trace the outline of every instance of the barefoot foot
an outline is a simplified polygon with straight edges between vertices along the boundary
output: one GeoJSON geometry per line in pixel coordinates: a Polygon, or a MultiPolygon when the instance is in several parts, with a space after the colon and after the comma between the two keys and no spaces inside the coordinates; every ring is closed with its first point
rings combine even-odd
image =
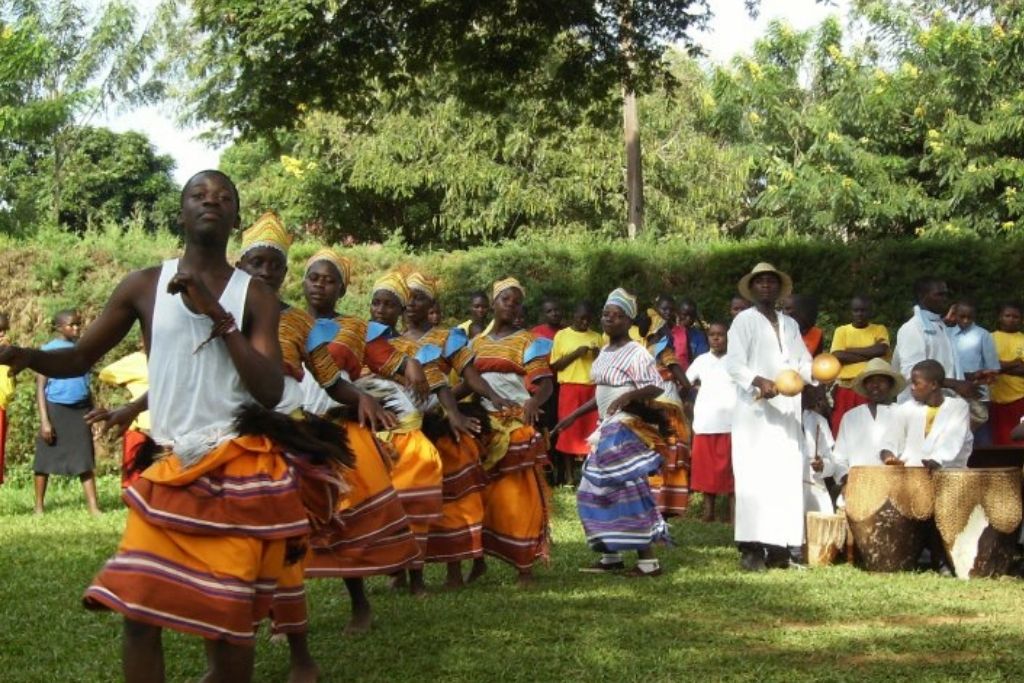
{"type": "Polygon", "coordinates": [[[481,557],[481,559],[474,560],[471,570],[467,578],[467,583],[473,583],[484,575],[487,571],[487,566],[485,561],[481,557]]]}
{"type": "Polygon", "coordinates": [[[305,662],[292,662],[289,673],[288,683],[316,683],[319,677],[319,668],[312,660],[305,662]]]}
{"type": "Polygon", "coordinates": [[[372,613],[370,609],[354,611],[350,620],[343,631],[344,635],[350,636],[363,634],[368,632],[372,625],[372,613]]]}

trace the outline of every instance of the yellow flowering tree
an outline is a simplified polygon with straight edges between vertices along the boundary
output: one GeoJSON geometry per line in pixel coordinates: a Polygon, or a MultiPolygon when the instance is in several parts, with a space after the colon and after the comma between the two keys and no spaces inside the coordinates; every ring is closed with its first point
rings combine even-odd
{"type": "Polygon", "coordinates": [[[745,146],[753,160],[748,183],[748,218],[733,231],[739,235],[811,234],[842,239],[888,235],[907,236],[935,234],[1016,235],[1024,217],[1016,191],[1024,181],[1024,95],[1019,88],[1024,76],[1024,7],[1014,2],[931,1],[897,2],[857,0],[851,10],[861,29],[846,36],[835,18],[803,33],[775,23],[756,44],[752,53],[713,73],[713,95],[716,106],[708,124],[723,140],[745,146]]]}

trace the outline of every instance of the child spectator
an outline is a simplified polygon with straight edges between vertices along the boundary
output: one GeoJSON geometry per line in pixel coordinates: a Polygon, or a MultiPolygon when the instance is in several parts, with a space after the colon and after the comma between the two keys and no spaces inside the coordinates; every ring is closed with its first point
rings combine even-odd
{"type": "Polygon", "coordinates": [[[823,349],[823,333],[821,329],[815,326],[818,314],[818,305],[817,300],[814,296],[803,294],[793,294],[782,300],[784,312],[798,322],[801,335],[809,353],[813,357],[821,353],[823,349]]]}
{"type": "Polygon", "coordinates": [[[995,445],[1007,445],[1013,443],[1010,433],[1021,421],[1024,416],[1024,335],[1021,331],[1022,309],[1020,305],[1015,303],[1004,303],[999,307],[997,331],[992,334],[1001,368],[991,389],[991,417],[990,421],[993,441],[995,445]]]}
{"type": "MultiPolygon", "coordinates": [[[[562,420],[595,397],[595,386],[590,376],[591,367],[602,345],[601,334],[591,329],[593,318],[593,306],[584,300],[575,309],[571,326],[558,331],[554,338],[550,359],[550,367],[556,372],[559,388],[557,410],[558,421],[562,420]]],[[[582,460],[589,451],[588,437],[596,430],[598,413],[596,409],[586,413],[558,434],[554,455],[555,467],[554,483],[558,485],[574,483],[572,460],[582,460]]]]}
{"type": "Polygon", "coordinates": [[[686,367],[699,356],[709,351],[709,344],[707,335],[702,327],[696,302],[685,298],[680,300],[679,305],[678,323],[687,333],[687,348],[683,350],[677,350],[677,355],[682,362],[685,355],[686,367]]]}
{"type": "MultiPolygon", "coordinates": [[[[140,400],[149,390],[147,358],[144,352],[140,350],[127,355],[102,369],[98,374],[98,379],[104,383],[124,387],[128,391],[133,402],[140,400]]],[[[136,454],[145,442],[150,428],[149,410],[141,411],[124,432],[122,439],[121,485],[124,489],[142,473],[133,469],[136,454]]]]}
{"type": "Polygon", "coordinates": [[[805,387],[802,393],[802,407],[803,449],[805,458],[804,495],[805,512],[834,513],[835,509],[824,479],[834,476],[833,450],[835,445],[828,421],[825,416],[828,406],[824,385],[810,385],[805,387]]]}
{"type": "Polygon", "coordinates": [[[428,324],[432,326],[437,326],[441,324],[442,320],[442,311],[440,303],[438,301],[434,301],[428,312],[427,319],[428,324]]]}
{"type": "Polygon", "coordinates": [[[709,352],[696,358],[685,373],[691,384],[699,384],[694,409],[690,489],[702,492],[704,503],[701,521],[714,522],[716,496],[729,496],[728,517],[723,513],[722,521],[732,521],[734,510],[734,485],[731,460],[731,419],[736,400],[736,388],[726,369],[728,324],[722,322],[712,322],[708,329],[709,352]]]}
{"type": "Polygon", "coordinates": [[[471,339],[482,334],[489,325],[487,319],[490,312],[490,301],[487,294],[480,290],[470,293],[469,306],[470,318],[457,326],[466,332],[467,336],[471,339]]]}
{"type": "Polygon", "coordinates": [[[562,320],[563,317],[561,305],[558,301],[551,297],[547,297],[542,301],[541,310],[541,319],[539,324],[532,328],[531,332],[536,336],[553,340],[555,335],[564,327],[562,320]]]}
{"type": "MultiPolygon", "coordinates": [[[[10,367],[6,365],[0,365],[0,484],[4,483],[6,439],[8,428],[7,413],[6,409],[13,397],[15,386],[13,378],[9,374],[10,367]]],[[[0,346],[9,344],[8,333],[10,324],[8,315],[0,312],[0,346]]]]}
{"type": "Polygon", "coordinates": [[[730,299],[729,311],[730,319],[734,319],[739,313],[751,306],[751,302],[741,295],[737,294],[730,299]]]}
{"type": "MultiPolygon", "coordinates": [[[[655,305],[655,311],[664,322],[666,333],[670,340],[681,368],[685,371],[689,364],[689,352],[688,333],[686,329],[678,323],[677,311],[674,299],[669,295],[663,293],[656,298],[655,305]]],[[[656,329],[649,329],[648,332],[656,332],[656,329]]],[[[647,315],[650,317],[650,310],[647,315]]]]}
{"type": "MultiPolygon", "coordinates": [[[[80,376],[58,379],[37,375],[37,401],[41,424],[36,444],[36,453],[33,467],[35,475],[35,514],[43,514],[48,479],[50,474],[77,475],[82,483],[89,512],[94,515],[99,515],[94,474],[94,454],[91,430],[84,418],[91,408],[91,399],[88,373],[80,376]]],[[[43,351],[73,348],[80,334],[81,318],[75,310],[64,310],[57,313],[52,320],[56,337],[42,347],[43,351]]]]}
{"type": "Polygon", "coordinates": [[[854,297],[850,303],[851,323],[836,328],[831,345],[831,352],[842,364],[834,396],[831,426],[834,435],[838,435],[843,416],[850,410],[869,401],[867,398],[853,389],[854,382],[871,359],[887,357],[890,351],[889,335],[887,329],[882,325],[870,322],[873,312],[873,305],[869,297],[860,295],[854,297]]]}
{"type": "MultiPolygon", "coordinates": [[[[975,307],[971,302],[959,301],[952,308],[955,325],[945,328],[949,335],[961,369],[966,380],[974,382],[978,387],[979,399],[986,408],[982,413],[987,416],[990,397],[989,389],[987,385],[998,373],[1000,365],[993,338],[987,330],[975,324],[975,307]]],[[[992,443],[989,421],[974,426],[975,432],[975,444],[980,445],[988,445],[992,443]]]]}

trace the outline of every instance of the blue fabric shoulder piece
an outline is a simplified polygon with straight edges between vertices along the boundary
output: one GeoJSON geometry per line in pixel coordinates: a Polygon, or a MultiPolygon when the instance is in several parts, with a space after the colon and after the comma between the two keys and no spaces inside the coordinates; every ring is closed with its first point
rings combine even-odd
{"type": "Polygon", "coordinates": [[[382,336],[387,339],[388,339],[398,336],[390,326],[374,321],[370,321],[367,327],[366,342],[371,342],[382,336]]]}
{"type": "Polygon", "coordinates": [[[337,334],[340,329],[340,325],[332,318],[318,318],[314,323],[307,339],[306,350],[310,352],[321,346],[334,340],[337,334]]]}
{"type": "Polygon", "coordinates": [[[443,355],[447,358],[449,358],[458,351],[468,345],[469,341],[468,334],[461,328],[455,327],[450,329],[445,345],[443,355]]]}
{"type": "Polygon", "coordinates": [[[438,360],[442,354],[441,348],[434,344],[426,344],[418,350],[415,356],[416,360],[425,365],[426,364],[438,360]]]}
{"type": "Polygon", "coordinates": [[[527,348],[524,354],[524,363],[528,363],[542,356],[549,355],[553,346],[552,340],[545,338],[537,338],[527,348]]]}
{"type": "Polygon", "coordinates": [[[653,346],[652,353],[653,356],[656,360],[670,345],[670,341],[668,337],[664,337],[653,346]]]}

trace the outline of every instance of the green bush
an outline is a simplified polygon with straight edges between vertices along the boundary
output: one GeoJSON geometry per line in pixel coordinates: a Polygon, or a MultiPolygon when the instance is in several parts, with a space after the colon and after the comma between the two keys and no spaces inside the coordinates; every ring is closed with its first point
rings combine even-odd
{"type": "MultiPolygon", "coordinates": [[[[511,274],[522,280],[527,292],[528,319],[532,324],[544,295],[555,296],[569,305],[585,297],[600,304],[612,288],[623,285],[648,305],[660,291],[695,298],[705,319],[724,318],[737,281],[758,261],[770,261],[793,276],[797,291],[817,294],[821,303],[820,325],[828,331],[847,320],[847,303],[854,294],[867,293],[876,300],[877,320],[889,326],[891,335],[910,312],[913,280],[926,273],[945,277],[956,294],[976,300],[981,324],[992,328],[998,301],[1022,298],[1024,288],[1017,276],[1024,261],[1024,242],[1009,240],[994,242],[965,238],[867,241],[848,244],[802,240],[721,242],[697,246],[680,241],[619,241],[569,235],[532,234],[513,242],[453,252],[412,252],[402,244],[362,245],[345,250],[354,262],[353,281],[340,307],[344,313],[367,316],[372,282],[389,268],[419,269],[440,279],[445,318],[453,324],[465,319],[468,293],[476,289],[488,290],[495,280],[511,274]]],[[[129,271],[174,256],[180,246],[172,234],[153,234],[134,224],[122,229],[112,225],[80,237],[57,231],[45,231],[28,241],[2,240],[0,310],[12,313],[12,336],[18,343],[38,345],[50,338],[48,319],[59,308],[77,307],[88,321],[94,319],[117,282],[129,271]]],[[[31,373],[20,376],[18,391],[10,410],[9,464],[30,462],[37,425],[31,373]]],[[[284,299],[301,304],[301,278],[306,260],[320,245],[302,240],[292,248],[284,299]]],[[[101,362],[110,362],[133,349],[139,338],[135,330],[101,362]]],[[[98,402],[123,401],[118,390],[95,386],[98,402]]],[[[118,450],[103,441],[104,453],[118,450]]]]}

